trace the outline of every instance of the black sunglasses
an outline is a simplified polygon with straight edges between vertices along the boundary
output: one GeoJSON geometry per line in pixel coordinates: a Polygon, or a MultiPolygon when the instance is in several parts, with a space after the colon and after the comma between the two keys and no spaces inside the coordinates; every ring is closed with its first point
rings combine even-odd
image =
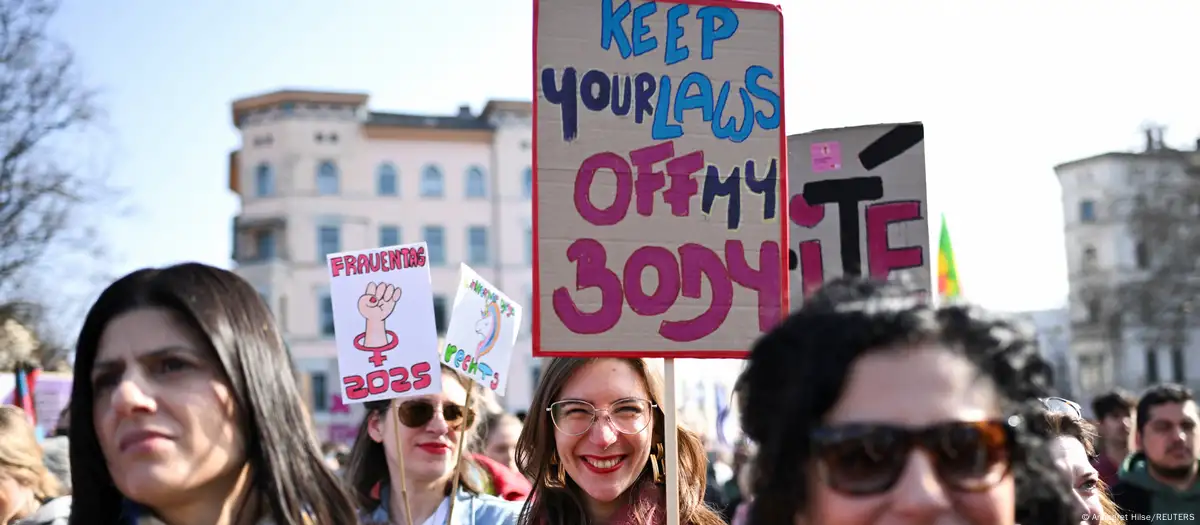
{"type": "MultiPolygon", "coordinates": [[[[434,417],[437,406],[428,400],[419,400],[404,401],[396,409],[400,422],[409,428],[419,428],[430,422],[434,417]]],[[[452,430],[458,430],[464,427],[469,427],[473,424],[475,417],[474,411],[461,405],[449,403],[440,404],[443,417],[452,430]]]]}
{"type": "Polygon", "coordinates": [[[1017,430],[1022,420],[1015,416],[1006,421],[948,422],[917,429],[883,424],[846,424],[817,429],[811,434],[813,452],[819,475],[831,489],[852,496],[868,496],[882,494],[892,489],[902,476],[913,450],[919,448],[927,452],[932,458],[938,480],[953,490],[964,492],[979,492],[995,486],[1009,474],[1017,430]]]}

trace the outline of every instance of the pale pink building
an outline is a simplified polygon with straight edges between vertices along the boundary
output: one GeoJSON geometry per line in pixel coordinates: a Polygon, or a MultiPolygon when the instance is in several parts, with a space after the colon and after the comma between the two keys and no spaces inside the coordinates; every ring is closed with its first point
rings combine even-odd
{"type": "MultiPolygon", "coordinates": [[[[242,208],[234,220],[233,257],[238,273],[255,285],[274,311],[300,370],[314,420],[322,437],[336,439],[352,431],[360,416],[357,408],[347,411],[341,404],[325,258],[325,253],[424,240],[429,245],[440,330],[445,330],[460,262],[465,262],[529,309],[532,295],[531,250],[531,104],[526,101],[488,101],[478,115],[464,105],[456,115],[416,115],[370,111],[368,94],[284,90],[237,100],[232,104],[233,122],[242,135],[242,146],[229,157],[229,188],[240,196],[242,208]]],[[[513,360],[504,406],[513,411],[527,409],[538,370],[530,355],[528,314],[513,360]]]]}

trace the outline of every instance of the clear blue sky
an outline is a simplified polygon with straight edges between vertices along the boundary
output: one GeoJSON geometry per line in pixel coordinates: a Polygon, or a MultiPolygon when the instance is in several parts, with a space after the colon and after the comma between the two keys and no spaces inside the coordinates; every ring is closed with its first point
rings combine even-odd
{"type": "MultiPolygon", "coordinates": [[[[955,0],[843,1],[785,0],[788,132],[882,122],[925,120],[931,216],[944,211],[950,218],[960,275],[969,296],[997,309],[1036,309],[1063,304],[1067,291],[1059,190],[1051,169],[1056,163],[1108,150],[1134,148],[1139,144],[1138,125],[1150,118],[1169,125],[1168,141],[1190,145],[1200,130],[1194,35],[1200,3],[1174,0],[1091,3],[1084,9],[1069,1],[960,2],[955,0]]],[[[487,98],[530,98],[531,1],[525,0],[456,0],[449,2],[390,0],[342,2],[295,0],[155,2],[67,0],[52,30],[75,47],[89,81],[101,89],[110,117],[113,180],[129,189],[130,216],[111,222],[105,233],[114,250],[113,273],[191,259],[228,267],[230,223],[238,202],[226,189],[226,154],[239,143],[229,119],[230,100],[286,86],[370,91],[374,109],[450,113],[464,102],[478,109],[487,98]]]]}

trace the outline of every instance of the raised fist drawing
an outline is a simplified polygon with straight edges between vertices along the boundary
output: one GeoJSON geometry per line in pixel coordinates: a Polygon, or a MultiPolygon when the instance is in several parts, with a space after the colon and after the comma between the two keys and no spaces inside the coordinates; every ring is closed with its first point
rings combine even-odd
{"type": "Polygon", "coordinates": [[[372,282],[367,285],[365,292],[358,300],[358,308],[360,313],[368,322],[375,321],[383,322],[394,311],[396,304],[402,294],[401,289],[390,284],[381,282],[377,284],[372,282]]]}
{"type": "Polygon", "coordinates": [[[368,348],[383,348],[394,342],[389,339],[389,333],[386,327],[385,320],[392,314],[402,294],[401,288],[383,282],[377,283],[372,282],[367,285],[364,294],[358,299],[358,309],[360,313],[366,320],[363,345],[368,348]]]}

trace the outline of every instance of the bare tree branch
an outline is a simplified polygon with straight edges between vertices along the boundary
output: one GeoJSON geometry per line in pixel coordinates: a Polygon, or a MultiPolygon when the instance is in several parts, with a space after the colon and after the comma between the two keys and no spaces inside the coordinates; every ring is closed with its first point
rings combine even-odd
{"type": "MultiPolygon", "coordinates": [[[[101,181],[70,166],[71,142],[96,122],[98,115],[94,92],[83,85],[72,49],[48,36],[46,26],[59,7],[56,0],[0,0],[0,324],[11,319],[31,328],[41,324],[40,305],[19,300],[36,270],[50,251],[65,242],[71,243],[74,229],[87,226],[77,216],[86,205],[95,202],[101,181]]],[[[84,251],[96,248],[85,244],[79,247],[84,251]]]]}
{"type": "MultiPolygon", "coordinates": [[[[1184,171],[1164,170],[1147,175],[1145,183],[1138,186],[1138,192],[1126,217],[1129,230],[1135,242],[1135,277],[1118,289],[1136,320],[1142,342],[1149,348],[1184,348],[1187,329],[1197,321],[1193,303],[1200,294],[1200,268],[1197,264],[1200,253],[1200,172],[1190,168],[1184,171]]],[[[1187,165],[1187,160],[1180,151],[1180,165],[1187,165]]]]}

